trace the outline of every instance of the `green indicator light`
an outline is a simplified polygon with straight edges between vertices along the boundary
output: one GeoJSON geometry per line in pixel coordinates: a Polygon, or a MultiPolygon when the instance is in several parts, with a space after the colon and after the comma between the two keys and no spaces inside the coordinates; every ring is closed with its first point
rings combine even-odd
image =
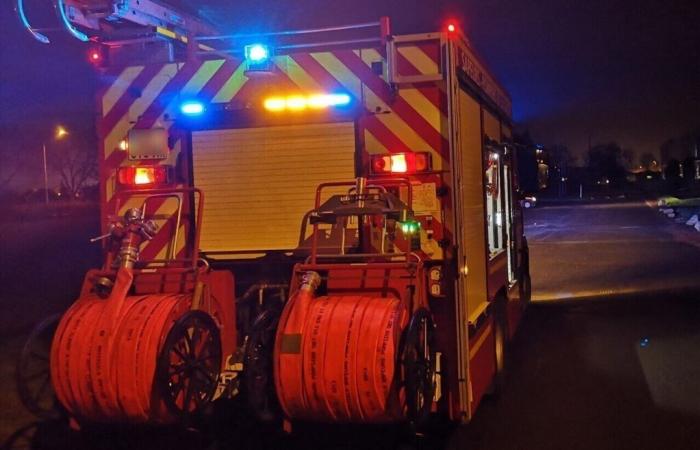
{"type": "Polygon", "coordinates": [[[420,223],[415,221],[409,221],[401,223],[401,229],[404,234],[406,234],[410,235],[415,233],[419,231],[420,229],[420,223]]]}

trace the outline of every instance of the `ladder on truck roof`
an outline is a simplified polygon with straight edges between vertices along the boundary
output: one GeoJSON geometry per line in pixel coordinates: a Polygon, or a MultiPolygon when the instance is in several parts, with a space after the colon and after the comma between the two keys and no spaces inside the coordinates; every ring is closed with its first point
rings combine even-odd
{"type": "MultiPolygon", "coordinates": [[[[389,18],[385,16],[374,22],[296,30],[249,33],[222,34],[212,25],[189,12],[181,11],[158,0],[42,0],[51,1],[63,30],[79,40],[103,45],[109,48],[149,42],[164,41],[169,43],[169,62],[173,61],[173,43],[185,45],[188,59],[206,55],[213,55],[226,59],[245,52],[245,45],[253,47],[258,39],[274,44],[274,51],[280,54],[292,51],[358,45],[381,45],[387,48],[388,79],[393,84],[414,83],[443,80],[443,72],[409,76],[399,75],[396,69],[396,62],[399,46],[406,42],[443,40],[439,32],[420,35],[392,36],[389,18]],[[365,37],[366,30],[378,27],[379,35],[365,37]],[[332,36],[336,39],[313,39],[317,35],[332,36]]],[[[47,44],[51,41],[44,33],[51,30],[32,27],[25,10],[25,0],[15,0],[15,9],[24,28],[38,41],[47,44]]],[[[257,72],[267,73],[267,68],[257,72]]]]}
{"type": "Polygon", "coordinates": [[[193,14],[180,10],[157,0],[50,0],[61,27],[47,29],[33,27],[28,18],[24,0],[15,0],[15,9],[22,25],[37,41],[47,44],[51,42],[45,33],[52,31],[64,31],[79,40],[85,42],[92,41],[109,45],[113,39],[123,40],[134,39],[174,39],[186,44],[189,36],[218,34],[216,28],[193,14]]]}
{"type": "Polygon", "coordinates": [[[48,28],[34,27],[30,21],[26,5],[29,0],[15,0],[15,10],[22,25],[33,38],[46,45],[51,42],[46,33],[64,31],[80,41],[99,44],[107,48],[126,48],[132,44],[166,42],[169,46],[169,62],[173,60],[173,43],[186,49],[188,59],[200,56],[211,55],[226,59],[244,54],[245,47],[259,44],[259,40],[272,45],[276,54],[304,49],[309,50],[328,47],[374,44],[384,46],[391,42],[389,17],[383,17],[374,22],[296,30],[225,34],[218,31],[214,25],[203,19],[189,7],[187,11],[169,5],[161,0],[33,0],[33,2],[43,1],[51,5],[61,27],[48,28]],[[366,31],[373,28],[378,28],[380,34],[367,38],[366,31]],[[324,35],[326,39],[316,39],[317,35],[324,35]]]}
{"type": "Polygon", "coordinates": [[[33,3],[42,1],[51,5],[61,27],[46,28],[36,27],[30,22],[27,7],[28,0],[15,0],[15,10],[22,25],[33,38],[42,43],[49,44],[48,32],[65,32],[83,42],[90,42],[112,48],[151,42],[167,42],[172,50],[172,43],[185,47],[189,56],[213,54],[222,58],[230,58],[234,55],[243,53],[243,44],[251,43],[255,40],[274,41],[275,52],[280,52],[329,46],[343,46],[374,43],[386,45],[390,30],[388,16],[375,22],[287,31],[227,34],[221,33],[214,25],[203,19],[192,9],[185,7],[188,11],[172,6],[161,0],[32,0],[33,3]],[[353,32],[363,33],[377,26],[380,32],[378,36],[372,37],[359,36],[353,32]],[[315,40],[311,37],[319,34],[338,37],[334,40],[315,40]],[[313,40],[298,39],[305,36],[313,40]]]}

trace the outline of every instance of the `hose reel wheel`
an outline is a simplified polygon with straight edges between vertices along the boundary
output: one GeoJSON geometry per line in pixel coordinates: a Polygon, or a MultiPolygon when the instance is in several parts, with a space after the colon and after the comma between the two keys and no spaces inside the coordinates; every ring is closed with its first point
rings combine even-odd
{"type": "Polygon", "coordinates": [[[430,415],[435,389],[436,356],[433,343],[434,339],[434,323],[430,312],[424,308],[420,308],[413,314],[407,327],[404,332],[400,351],[400,360],[405,398],[406,417],[416,426],[420,426],[426,423],[430,415]]]}
{"type": "Polygon", "coordinates": [[[259,419],[264,422],[271,422],[280,417],[281,412],[275,389],[273,373],[273,358],[276,333],[281,313],[278,309],[270,308],[260,313],[252,325],[245,352],[244,367],[244,383],[247,400],[249,405],[259,419]]]}
{"type": "Polygon", "coordinates": [[[221,368],[222,352],[219,328],[211,317],[203,311],[193,310],[184,314],[174,323],[167,336],[158,358],[155,381],[164,403],[167,408],[173,415],[183,418],[203,411],[211,400],[215,392],[218,378],[221,368]]]}
{"type": "Polygon", "coordinates": [[[18,359],[16,369],[16,385],[18,394],[23,405],[32,413],[40,419],[56,419],[65,413],[57,399],[51,382],[49,360],[52,340],[60,319],[60,314],[54,314],[44,319],[34,328],[25,342],[18,359]]]}

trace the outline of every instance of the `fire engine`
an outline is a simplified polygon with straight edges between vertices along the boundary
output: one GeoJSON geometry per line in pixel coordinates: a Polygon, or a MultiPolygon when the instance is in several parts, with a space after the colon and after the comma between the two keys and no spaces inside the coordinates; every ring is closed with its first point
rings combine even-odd
{"type": "MultiPolygon", "coordinates": [[[[386,18],[372,23],[307,30],[223,35],[185,14],[163,14],[165,6],[149,0],[130,2],[58,0],[57,7],[63,28],[78,39],[101,44],[89,50],[104,83],[99,95],[100,178],[104,265],[87,273],[79,298],[58,322],[51,348],[50,376],[59,404],[78,422],[172,423],[206,410],[211,400],[244,394],[252,411],[262,420],[365,424],[411,422],[419,426],[434,415],[456,422],[469,422],[484,396],[502,381],[506,343],[513,337],[530,297],[529,261],[520,205],[515,151],[511,143],[511,100],[455,24],[435,33],[394,35],[386,18]]],[[[30,25],[21,0],[17,0],[19,17],[36,40],[50,40],[30,25]]]]}

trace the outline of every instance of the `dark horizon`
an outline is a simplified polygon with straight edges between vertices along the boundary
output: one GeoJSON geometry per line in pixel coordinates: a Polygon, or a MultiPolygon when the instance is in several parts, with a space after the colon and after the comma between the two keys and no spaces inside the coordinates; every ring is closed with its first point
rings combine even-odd
{"type": "MultiPolygon", "coordinates": [[[[390,15],[395,33],[423,32],[437,29],[449,19],[457,20],[487,63],[513,98],[514,120],[520,130],[528,130],[536,141],[545,145],[564,144],[580,160],[589,144],[615,141],[639,155],[648,151],[658,155],[660,145],[667,140],[700,128],[700,47],[700,9],[695,2],[676,2],[671,5],[655,0],[610,2],[594,0],[585,3],[569,0],[552,3],[542,1],[530,2],[526,5],[510,0],[498,0],[490,3],[442,1],[431,2],[387,0],[381,2],[360,0],[348,5],[338,0],[296,2],[293,11],[283,1],[254,2],[246,0],[238,2],[225,27],[238,30],[284,29],[375,20],[382,15],[390,15]]],[[[92,69],[86,61],[87,46],[67,36],[55,35],[55,44],[47,46],[34,41],[19,25],[9,1],[0,8],[0,32],[3,44],[0,51],[0,130],[19,127],[38,128],[27,140],[33,145],[38,135],[50,132],[51,125],[63,120],[79,124],[92,118],[97,81],[92,69]]],[[[229,4],[221,0],[211,0],[206,3],[213,7],[229,4]]],[[[28,3],[36,12],[40,4],[28,3]]],[[[222,11],[230,10],[231,6],[223,6],[222,11]]]]}
{"type": "Polygon", "coordinates": [[[700,449],[700,27],[700,0],[353,0],[0,0],[0,378],[0,449],[100,450],[394,450],[700,449]],[[92,45],[124,45],[99,52],[57,28],[56,11],[65,21],[95,20],[110,31],[95,37],[92,45]],[[197,42],[187,16],[157,8],[176,3],[217,23],[208,40],[197,42]],[[36,32],[54,26],[50,46],[32,40],[11,9],[22,1],[36,32]],[[152,27],[163,23],[187,37],[188,48],[169,39],[186,40],[152,27]],[[494,81],[511,93],[514,124],[502,113],[510,104],[494,81]],[[201,42],[228,49],[211,52],[196,57],[201,42]],[[393,33],[380,33],[381,16],[391,17],[393,33]],[[464,31],[469,43],[445,25],[451,22],[464,31]],[[323,30],[315,35],[274,30],[323,30]]]}

